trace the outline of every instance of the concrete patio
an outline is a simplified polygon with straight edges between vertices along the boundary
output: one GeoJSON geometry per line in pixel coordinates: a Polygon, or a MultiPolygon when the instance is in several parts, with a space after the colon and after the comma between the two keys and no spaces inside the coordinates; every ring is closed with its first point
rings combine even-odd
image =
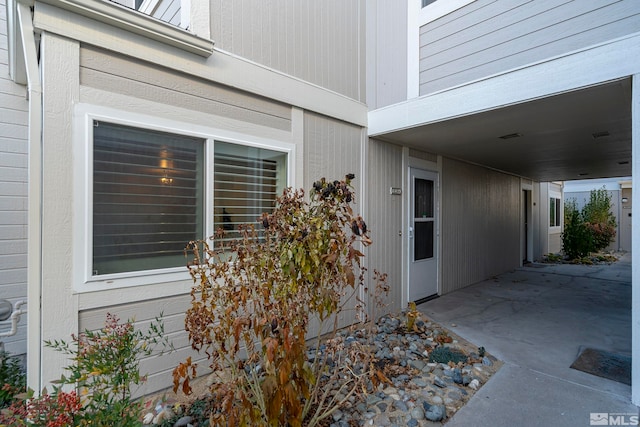
{"type": "Polygon", "coordinates": [[[622,420],[633,423],[632,415],[638,416],[638,408],[630,402],[631,386],[569,368],[584,346],[626,355],[631,355],[631,254],[626,254],[616,264],[591,266],[532,264],[419,305],[420,311],[471,342],[481,346],[505,363],[498,373],[474,395],[467,405],[450,419],[446,426],[590,426],[590,413],[624,414],[622,420]]]}

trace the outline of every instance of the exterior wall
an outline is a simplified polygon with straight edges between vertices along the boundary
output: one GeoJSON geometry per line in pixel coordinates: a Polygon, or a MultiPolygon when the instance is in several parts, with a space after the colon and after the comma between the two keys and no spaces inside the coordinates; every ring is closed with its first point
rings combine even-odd
{"type": "Polygon", "coordinates": [[[407,2],[399,2],[392,0],[382,0],[367,2],[367,104],[372,110],[403,101],[407,98],[407,2]]]}
{"type": "Polygon", "coordinates": [[[369,141],[367,164],[368,186],[367,184],[368,208],[367,222],[373,242],[368,251],[369,274],[372,278],[374,268],[388,275],[389,294],[384,307],[377,308],[374,301],[369,301],[369,312],[374,318],[385,312],[394,312],[402,309],[403,264],[402,259],[402,210],[403,196],[390,194],[390,188],[403,188],[402,155],[402,147],[371,139],[369,141]]]}
{"type": "MultiPolygon", "coordinates": [[[[311,187],[314,181],[323,177],[329,180],[341,179],[351,172],[357,177],[352,183],[356,192],[356,204],[353,209],[355,213],[365,214],[366,200],[364,194],[364,183],[366,178],[363,174],[363,150],[365,134],[364,128],[310,112],[304,112],[304,177],[302,186],[307,192],[311,187]]],[[[339,325],[343,327],[354,323],[356,313],[352,311],[346,311],[339,320],[339,325]]],[[[313,323],[309,329],[311,335],[316,334],[316,327],[313,323]]]]}
{"type": "MultiPolygon", "coordinates": [[[[28,160],[27,156],[28,144],[28,104],[25,87],[15,84],[9,77],[7,35],[7,26],[5,0],[0,0],[0,242],[0,298],[7,299],[13,303],[27,298],[27,188],[28,160]]],[[[18,334],[8,338],[0,338],[0,342],[4,343],[5,350],[13,354],[26,354],[26,316],[22,316],[18,326],[18,334]]],[[[10,322],[3,322],[0,326],[0,333],[8,331],[10,327],[10,322]]]]}
{"type": "Polygon", "coordinates": [[[159,357],[151,356],[140,360],[140,371],[150,373],[146,382],[134,391],[135,396],[141,396],[168,387],[172,382],[172,370],[189,356],[193,356],[193,362],[198,363],[200,374],[203,374],[208,364],[205,354],[198,354],[193,352],[184,329],[185,312],[191,302],[189,294],[160,299],[154,299],[127,304],[89,309],[79,312],[79,330],[97,330],[104,326],[107,313],[115,314],[122,320],[135,319],[135,327],[145,330],[154,319],[162,313],[162,321],[164,325],[165,335],[173,344],[176,351],[159,357]]]}
{"type": "Polygon", "coordinates": [[[420,30],[420,95],[431,93],[557,56],[636,32],[640,24],[640,3],[633,0],[614,1],[610,0],[599,0],[584,2],[576,2],[565,0],[554,0],[539,2],[477,0],[439,19],[422,26],[420,30]]]}
{"type": "Polygon", "coordinates": [[[292,1],[278,0],[267,2],[256,0],[231,1],[213,0],[210,5],[211,38],[216,42],[216,47],[242,57],[339,93],[356,100],[364,102],[365,90],[364,68],[365,0],[340,1],[336,0],[317,2],[309,0],[292,1]]]}
{"type": "Polygon", "coordinates": [[[519,178],[454,160],[444,158],[442,163],[441,184],[441,199],[442,279],[441,288],[443,294],[459,289],[516,267],[520,266],[520,244],[521,186],[519,178]]]}
{"type": "Polygon", "coordinates": [[[349,173],[355,174],[356,178],[353,184],[356,189],[356,195],[359,199],[358,203],[364,206],[362,191],[364,178],[362,174],[362,156],[364,131],[361,127],[310,112],[304,112],[304,176],[303,185],[305,189],[309,189],[314,181],[322,177],[332,180],[341,179],[349,173]]]}
{"type": "MultiPolygon", "coordinates": [[[[291,131],[291,107],[286,105],[218,84],[191,77],[184,73],[180,73],[84,44],[80,52],[80,83],[82,87],[81,102],[91,102],[117,94],[162,105],[170,105],[181,111],[191,110],[204,114],[214,115],[276,129],[287,131],[291,131]],[[100,98],[100,92],[106,95],[100,98]]],[[[132,104],[131,109],[141,111],[132,104]]],[[[185,119],[189,118],[190,113],[185,115],[185,119]]],[[[196,119],[195,123],[203,123],[196,119]]]]}
{"type": "MultiPolygon", "coordinates": [[[[42,291],[43,340],[65,338],[72,332],[101,327],[107,312],[116,313],[121,319],[134,318],[142,328],[163,311],[166,329],[178,351],[158,359],[142,360],[141,369],[149,374],[149,382],[138,393],[148,393],[170,385],[170,373],[176,363],[192,353],[183,325],[184,313],[189,305],[192,282],[186,274],[127,278],[86,283],[82,270],[86,231],[81,224],[87,214],[88,205],[80,184],[87,181],[84,150],[90,150],[83,126],[86,109],[100,110],[102,114],[135,123],[163,125],[163,129],[182,129],[190,133],[220,132],[235,141],[257,141],[261,144],[277,143],[290,147],[290,185],[308,188],[314,180],[324,176],[333,180],[354,172],[358,198],[356,210],[365,214],[367,203],[363,193],[366,180],[364,167],[365,130],[361,123],[355,124],[320,114],[331,107],[338,117],[341,104],[362,107],[354,116],[366,117],[365,106],[344,96],[278,73],[277,78],[285,98],[295,94],[307,104],[318,105],[318,113],[254,92],[266,69],[219,51],[207,60],[167,49],[156,43],[100,25],[94,25],[73,14],[69,16],[48,5],[38,4],[35,20],[42,32],[41,59],[43,70],[43,202],[42,275],[48,279],[42,291]],[[220,69],[232,80],[231,74],[246,75],[247,85],[230,85],[223,75],[218,81],[220,69]],[[309,100],[306,89],[321,95],[309,100]],[[173,61],[162,60],[163,55],[173,56],[173,61]],[[122,50],[113,48],[117,45],[125,46],[122,50]]],[[[42,347],[42,385],[58,376],[66,362],[65,357],[42,347]]],[[[330,61],[314,64],[319,74],[334,67],[330,61]]],[[[354,14],[361,3],[349,3],[354,14]]],[[[356,85],[362,82],[359,67],[356,85]]],[[[354,83],[349,81],[344,84],[353,89],[354,83]]],[[[331,10],[342,8],[341,1],[331,10]]],[[[352,107],[345,120],[354,112],[352,107]]]]}

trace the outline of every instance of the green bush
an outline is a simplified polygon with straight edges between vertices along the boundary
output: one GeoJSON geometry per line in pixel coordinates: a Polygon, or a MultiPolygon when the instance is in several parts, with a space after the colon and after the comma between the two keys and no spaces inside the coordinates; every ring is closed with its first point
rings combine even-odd
{"type": "Polygon", "coordinates": [[[604,188],[591,191],[589,201],[580,212],[574,199],[565,202],[565,226],[562,234],[563,252],[571,259],[583,258],[594,252],[604,249],[612,242],[616,234],[616,221],[611,211],[611,196],[604,188]]]}
{"type": "Polygon", "coordinates": [[[17,358],[4,351],[0,351],[0,409],[9,406],[15,399],[17,395],[26,391],[26,374],[22,366],[17,358]]]}
{"type": "Polygon", "coordinates": [[[593,245],[592,240],[593,238],[591,233],[584,221],[581,213],[578,209],[575,200],[569,200],[565,202],[564,219],[564,230],[562,234],[562,241],[564,254],[571,259],[581,258],[586,256],[592,251],[593,245]]]}
{"type": "Polygon", "coordinates": [[[429,356],[429,362],[436,363],[447,363],[451,362],[456,363],[462,362],[464,363],[469,359],[465,354],[458,350],[447,347],[438,347],[431,352],[429,356]]]}
{"type": "Polygon", "coordinates": [[[593,252],[601,250],[607,247],[613,240],[616,234],[616,222],[615,218],[611,212],[611,197],[604,187],[603,188],[591,191],[589,202],[584,207],[582,211],[583,218],[592,235],[593,252]]]}
{"type": "Polygon", "coordinates": [[[164,333],[163,323],[158,319],[150,324],[146,332],[135,329],[131,320],[121,323],[117,317],[107,312],[107,319],[103,328],[97,331],[86,330],[78,336],[72,335],[71,343],[61,340],[45,341],[45,345],[70,356],[72,363],[65,368],[68,374],[61,377],[56,383],[51,394],[44,389],[40,396],[34,396],[34,392],[30,390],[23,399],[15,401],[0,414],[0,425],[43,427],[88,426],[103,427],[128,427],[141,426],[140,416],[141,406],[140,402],[132,398],[132,386],[142,384],[147,378],[139,372],[139,362],[141,357],[162,354],[156,348],[172,348],[164,333]]]}

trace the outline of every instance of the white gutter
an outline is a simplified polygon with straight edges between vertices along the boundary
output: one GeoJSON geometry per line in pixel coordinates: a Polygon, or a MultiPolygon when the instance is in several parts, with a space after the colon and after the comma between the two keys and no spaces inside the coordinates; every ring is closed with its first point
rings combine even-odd
{"type": "Polygon", "coordinates": [[[29,149],[28,206],[28,279],[27,298],[29,309],[27,313],[27,386],[38,393],[42,389],[41,354],[41,313],[42,267],[41,241],[42,233],[42,91],[32,16],[30,6],[18,0],[18,4],[11,2],[17,11],[18,24],[16,29],[19,33],[26,71],[28,90],[27,95],[29,102],[29,124],[28,145],[29,149]]]}

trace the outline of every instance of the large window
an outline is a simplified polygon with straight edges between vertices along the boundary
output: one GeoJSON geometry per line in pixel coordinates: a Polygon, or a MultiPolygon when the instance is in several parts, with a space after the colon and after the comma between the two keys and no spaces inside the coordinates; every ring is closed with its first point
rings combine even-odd
{"type": "Polygon", "coordinates": [[[551,197],[549,202],[550,210],[550,227],[561,227],[561,202],[559,198],[551,197]]]}
{"type": "Polygon", "coordinates": [[[189,241],[205,237],[219,227],[228,230],[228,238],[235,238],[240,225],[256,221],[261,212],[273,210],[275,200],[286,184],[286,153],[282,152],[201,138],[137,128],[100,121],[93,121],[92,256],[91,276],[96,276],[185,266],[184,248],[189,241]],[[207,179],[213,175],[213,189],[207,189],[207,179]],[[212,163],[208,163],[206,153],[213,151],[212,163]]]}

